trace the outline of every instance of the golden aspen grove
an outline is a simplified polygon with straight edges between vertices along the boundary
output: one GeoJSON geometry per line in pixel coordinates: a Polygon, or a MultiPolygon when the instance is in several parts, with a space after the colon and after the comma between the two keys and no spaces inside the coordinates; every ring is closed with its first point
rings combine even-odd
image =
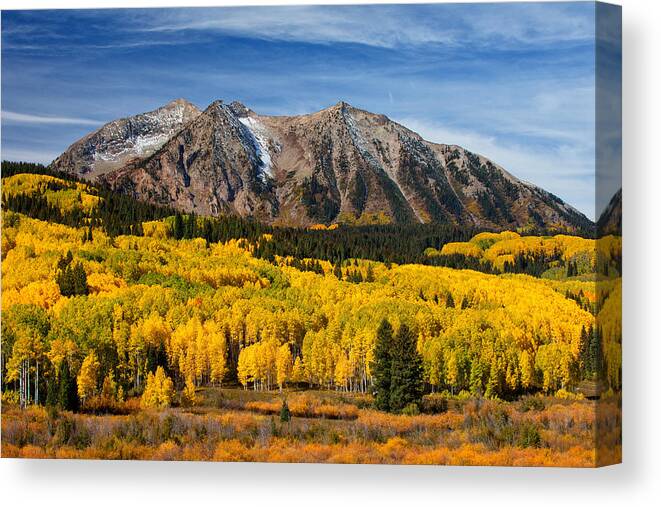
{"type": "MultiPolygon", "coordinates": [[[[51,175],[20,172],[6,177],[2,171],[2,456],[29,457],[477,465],[594,466],[621,459],[621,237],[609,235],[597,239],[576,236],[560,230],[532,236],[530,231],[484,231],[418,251],[420,262],[396,262],[366,258],[307,257],[281,251],[276,230],[214,242],[211,219],[168,211],[135,211],[133,222],[111,231],[110,196],[84,183],[51,175]],[[419,394],[393,388],[389,405],[380,405],[382,363],[377,340],[391,336],[397,348],[420,364],[419,394]]],[[[336,234],[355,225],[319,225],[299,234],[336,234]]],[[[412,381],[392,378],[403,386],[412,381]]]]}

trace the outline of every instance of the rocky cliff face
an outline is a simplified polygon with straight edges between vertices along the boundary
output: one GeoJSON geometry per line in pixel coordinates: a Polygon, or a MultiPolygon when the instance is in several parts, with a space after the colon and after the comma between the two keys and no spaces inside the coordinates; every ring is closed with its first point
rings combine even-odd
{"type": "Polygon", "coordinates": [[[611,234],[621,236],[622,234],[622,190],[620,189],[614,194],[609,203],[600,216],[597,222],[597,233],[599,237],[611,234]]]}
{"type": "MultiPolygon", "coordinates": [[[[172,205],[184,211],[213,215],[228,213],[251,216],[270,223],[305,226],[316,223],[441,222],[462,225],[508,228],[531,225],[577,229],[593,225],[587,218],[555,196],[531,184],[520,181],[496,164],[459,146],[437,144],[426,141],[417,134],[383,116],[358,109],[342,102],[316,113],[298,116],[261,116],[239,103],[226,104],[217,101],[187,123],[151,155],[136,158],[113,170],[86,174],[99,177],[118,190],[156,203],[172,205]]],[[[55,162],[59,168],[81,173],[80,155],[70,149],[55,162]]]]}
{"type": "Polygon", "coordinates": [[[183,211],[207,215],[217,215],[221,213],[233,213],[243,216],[254,216],[260,220],[271,221],[278,213],[278,203],[275,197],[274,186],[264,164],[264,154],[260,150],[253,133],[226,104],[216,101],[181,130],[150,157],[133,161],[122,168],[103,175],[102,179],[118,190],[152,202],[173,206],[183,211]]]}
{"type": "Polygon", "coordinates": [[[149,156],[162,146],[187,123],[200,113],[197,107],[183,99],[177,99],[153,111],[110,122],[71,145],[65,152],[51,164],[54,169],[70,172],[90,179],[119,168],[132,159],[149,156]]]}

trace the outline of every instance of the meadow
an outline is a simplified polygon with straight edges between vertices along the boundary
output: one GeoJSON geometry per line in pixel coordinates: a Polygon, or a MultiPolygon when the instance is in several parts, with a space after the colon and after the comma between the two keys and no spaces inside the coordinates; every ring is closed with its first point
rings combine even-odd
{"type": "Polygon", "coordinates": [[[143,411],[135,404],[127,403],[121,415],[54,412],[40,406],[22,410],[16,407],[4,407],[2,421],[3,457],[176,460],[347,463],[590,467],[619,460],[621,452],[618,428],[622,420],[618,399],[599,402],[541,397],[526,397],[514,403],[481,399],[449,400],[443,412],[413,415],[389,414],[374,410],[368,396],[324,391],[286,392],[286,398],[292,413],[290,421],[282,422],[279,416],[282,394],[238,389],[204,388],[198,392],[199,403],[194,406],[143,411]],[[600,447],[595,448],[596,425],[600,425],[600,447]]]}

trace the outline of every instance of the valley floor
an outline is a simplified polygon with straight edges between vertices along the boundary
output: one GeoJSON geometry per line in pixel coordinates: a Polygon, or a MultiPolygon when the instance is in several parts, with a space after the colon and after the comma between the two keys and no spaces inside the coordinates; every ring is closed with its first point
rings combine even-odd
{"type": "Polygon", "coordinates": [[[599,402],[580,400],[563,400],[551,397],[528,397],[511,403],[481,399],[449,400],[447,410],[439,414],[393,415],[372,410],[370,396],[323,391],[288,391],[284,393],[292,416],[289,422],[280,421],[283,394],[236,389],[208,388],[197,392],[194,406],[148,411],[140,410],[136,399],[130,399],[121,406],[123,415],[98,415],[53,411],[38,407],[21,410],[15,406],[3,404],[2,425],[2,457],[288,462],[471,465],[587,467],[616,462],[622,458],[619,431],[621,412],[618,397],[599,402]],[[598,433],[598,447],[594,445],[598,433]]]}

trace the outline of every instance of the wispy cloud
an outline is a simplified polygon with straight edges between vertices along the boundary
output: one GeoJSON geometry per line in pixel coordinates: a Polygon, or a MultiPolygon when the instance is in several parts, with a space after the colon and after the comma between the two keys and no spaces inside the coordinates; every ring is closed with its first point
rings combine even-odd
{"type": "Polygon", "coordinates": [[[162,46],[178,46],[182,44],[182,41],[169,39],[171,40],[157,40],[127,41],[112,41],[107,43],[99,44],[82,43],[76,44],[54,44],[46,41],[41,44],[35,44],[31,42],[11,41],[3,42],[3,50],[26,51],[36,51],[50,53],[79,53],[83,51],[116,50],[131,50],[162,46]]]}
{"type": "Polygon", "coordinates": [[[42,116],[2,110],[1,117],[3,122],[23,123],[32,124],[38,124],[47,125],[52,124],[75,125],[100,125],[101,122],[94,120],[83,118],[48,116],[42,116]]]}
{"type": "Polygon", "coordinates": [[[395,5],[327,7],[311,7],[303,6],[281,7],[170,10],[144,14],[134,18],[133,29],[146,32],[174,33],[179,32],[210,31],[261,39],[318,43],[353,43],[385,48],[431,44],[461,47],[466,45],[479,46],[498,40],[504,49],[513,44],[542,45],[561,42],[588,42],[595,32],[589,16],[575,15],[575,6],[568,4],[545,4],[542,9],[534,4],[522,4],[512,7],[506,4],[470,4],[458,6],[449,4],[438,10],[432,6],[418,5],[415,10],[409,7],[395,5]]]}

